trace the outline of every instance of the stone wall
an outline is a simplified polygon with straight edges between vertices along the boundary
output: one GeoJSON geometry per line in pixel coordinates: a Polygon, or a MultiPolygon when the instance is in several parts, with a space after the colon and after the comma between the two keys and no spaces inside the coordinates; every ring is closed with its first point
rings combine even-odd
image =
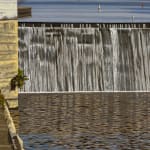
{"type": "Polygon", "coordinates": [[[10,91],[10,82],[13,77],[17,74],[18,66],[18,25],[17,20],[9,20],[5,21],[0,21],[0,88],[4,94],[6,98],[13,98],[13,99],[17,97],[17,91],[10,91]]]}
{"type": "Polygon", "coordinates": [[[0,0],[0,19],[4,20],[9,19],[16,19],[17,17],[17,0],[0,0]]]}

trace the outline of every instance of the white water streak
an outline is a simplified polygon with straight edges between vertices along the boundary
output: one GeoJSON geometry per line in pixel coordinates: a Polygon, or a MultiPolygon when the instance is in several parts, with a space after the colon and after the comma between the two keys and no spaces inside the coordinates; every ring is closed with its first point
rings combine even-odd
{"type": "Polygon", "coordinates": [[[29,81],[27,81],[23,90],[26,92],[46,92],[69,91],[145,91],[150,90],[150,29],[118,29],[112,28],[108,29],[90,28],[77,28],[35,27],[19,27],[19,45],[20,49],[19,54],[19,66],[23,69],[25,74],[29,77],[29,81]]]}

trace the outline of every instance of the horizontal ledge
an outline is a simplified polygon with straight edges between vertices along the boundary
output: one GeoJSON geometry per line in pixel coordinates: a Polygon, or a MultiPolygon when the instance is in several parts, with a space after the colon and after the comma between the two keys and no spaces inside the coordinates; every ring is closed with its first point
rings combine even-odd
{"type": "Polygon", "coordinates": [[[10,148],[10,150],[12,149],[11,145],[0,145],[0,149],[5,148],[10,148]]]}
{"type": "Polygon", "coordinates": [[[87,22],[89,23],[81,22],[19,22],[18,24],[21,28],[21,26],[32,27],[38,27],[42,26],[43,28],[43,26],[48,27],[57,27],[62,28],[60,27],[67,28],[88,28],[92,27],[99,28],[150,28],[150,23],[146,22],[140,23],[114,23],[116,22],[112,23],[93,23],[87,22]]]}
{"type": "Polygon", "coordinates": [[[150,93],[150,91],[58,91],[54,92],[56,91],[52,92],[21,92],[23,91],[19,92],[19,94],[54,94],[61,93],[59,94],[63,93],[61,94],[65,93],[64,94],[79,93],[150,93]]]}

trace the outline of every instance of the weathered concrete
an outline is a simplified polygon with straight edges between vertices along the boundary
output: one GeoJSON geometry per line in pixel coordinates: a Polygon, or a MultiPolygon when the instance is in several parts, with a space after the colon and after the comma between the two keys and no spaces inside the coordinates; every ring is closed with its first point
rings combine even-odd
{"type": "Polygon", "coordinates": [[[0,150],[12,150],[11,146],[9,145],[0,145],[0,150]]]}
{"type": "Polygon", "coordinates": [[[0,0],[0,20],[12,19],[17,18],[17,0],[0,0]]]}
{"type": "Polygon", "coordinates": [[[18,98],[10,98],[12,99],[7,99],[7,103],[9,108],[18,108],[18,98]]]}
{"type": "Polygon", "coordinates": [[[23,146],[23,142],[19,136],[16,131],[15,125],[11,116],[8,108],[6,104],[4,106],[4,117],[7,123],[8,131],[9,131],[10,139],[11,139],[14,150],[24,150],[23,146]]]}
{"type": "MultiPolygon", "coordinates": [[[[0,21],[0,88],[5,97],[6,98],[10,98],[14,97],[17,98],[17,91],[13,92],[10,92],[10,84],[11,78],[15,76],[17,74],[18,66],[18,44],[17,29],[18,25],[16,20],[11,20],[7,21],[0,21]]],[[[5,119],[4,111],[0,106],[0,150],[11,150],[12,148],[12,146],[10,142],[8,128],[7,123],[5,119]]]]}
{"type": "Polygon", "coordinates": [[[0,88],[6,99],[9,98],[17,98],[18,92],[16,91],[10,91],[10,82],[13,77],[17,74],[18,68],[18,25],[17,20],[8,20],[6,21],[0,21],[0,88]]]}
{"type": "Polygon", "coordinates": [[[8,129],[6,121],[4,115],[4,111],[0,106],[0,150],[12,150],[12,148],[9,138],[8,129]]]}

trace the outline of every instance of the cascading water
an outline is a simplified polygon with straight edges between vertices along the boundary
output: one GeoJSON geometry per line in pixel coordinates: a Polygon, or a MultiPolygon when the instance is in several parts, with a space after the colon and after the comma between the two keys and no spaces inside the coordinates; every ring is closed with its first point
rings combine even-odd
{"type": "Polygon", "coordinates": [[[19,26],[19,65],[24,71],[25,75],[27,75],[29,79],[26,83],[22,91],[29,92],[73,91],[135,91],[140,90],[145,91],[150,90],[150,29],[146,29],[117,28],[110,28],[86,27],[75,28],[71,27],[46,27],[42,26],[36,27],[19,26]]]}

